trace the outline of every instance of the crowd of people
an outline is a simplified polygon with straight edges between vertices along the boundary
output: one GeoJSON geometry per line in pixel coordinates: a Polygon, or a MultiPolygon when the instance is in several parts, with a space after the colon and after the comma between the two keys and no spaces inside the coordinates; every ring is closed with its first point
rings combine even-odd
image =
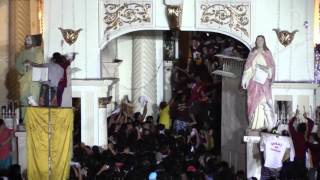
{"type": "Polygon", "coordinates": [[[223,70],[223,62],[219,59],[218,54],[241,58],[246,57],[248,53],[248,49],[242,44],[229,37],[216,33],[200,33],[194,35],[191,40],[191,44],[188,53],[187,60],[182,59],[173,64],[171,80],[172,92],[173,97],[169,108],[173,129],[185,128],[188,125],[192,125],[196,124],[199,129],[212,129],[216,139],[216,150],[220,152],[220,146],[221,106],[221,94],[222,80],[221,76],[213,74],[214,70],[223,70]]]}
{"type": "Polygon", "coordinates": [[[243,171],[234,173],[232,168],[225,162],[221,161],[219,157],[213,150],[214,146],[214,142],[212,129],[200,129],[195,125],[188,126],[186,129],[178,129],[167,128],[162,124],[154,124],[152,116],[146,116],[147,112],[147,105],[145,105],[142,113],[136,112],[132,117],[128,116],[127,111],[119,110],[121,111],[112,115],[108,118],[108,146],[103,148],[96,146],[90,147],[83,144],[79,143],[74,146],[73,161],[71,170],[70,179],[128,179],[132,180],[155,179],[159,180],[164,179],[221,179],[246,179],[243,171]]]}
{"type": "MultiPolygon", "coordinates": [[[[207,179],[222,179],[226,180],[241,179],[247,179],[245,172],[241,171],[236,172],[228,163],[220,160],[219,112],[221,80],[209,72],[221,68],[221,64],[214,54],[219,53],[227,53],[225,55],[240,56],[237,47],[234,42],[230,42],[230,47],[219,50],[219,46],[214,45],[214,40],[200,42],[197,38],[193,38],[187,63],[180,61],[175,63],[172,72],[172,99],[168,102],[160,102],[159,107],[158,119],[154,120],[152,116],[147,116],[147,103],[142,112],[133,112],[133,104],[127,96],[123,98],[117,111],[108,118],[108,146],[104,148],[96,146],[90,147],[80,143],[75,146],[72,169],[70,178],[77,179],[207,179]]],[[[314,122],[308,118],[307,123],[297,123],[296,129],[293,125],[298,117],[290,119],[288,132],[284,131],[283,133],[263,139],[260,144],[262,162],[261,179],[316,179],[319,167],[319,135],[310,133],[314,122]],[[287,148],[294,152],[291,158],[287,158],[287,148]],[[308,165],[308,170],[306,164],[310,159],[312,163],[308,165]],[[274,150],[273,154],[270,149],[274,150]]]]}
{"type": "Polygon", "coordinates": [[[103,148],[95,146],[89,147],[79,142],[75,145],[71,178],[76,179],[135,179],[139,180],[146,179],[240,179],[246,179],[243,171],[236,172],[228,163],[220,160],[220,119],[221,79],[211,74],[214,69],[222,68],[218,59],[213,55],[220,53],[239,56],[242,51],[234,41],[220,42],[225,40],[218,35],[210,38],[202,38],[207,35],[204,33],[192,39],[188,61],[179,60],[174,64],[171,81],[172,89],[172,99],[168,102],[163,101],[159,105],[159,111],[156,116],[147,116],[147,103],[142,112],[133,112],[133,104],[126,95],[122,100],[117,108],[108,119],[108,146],[103,148]]]}

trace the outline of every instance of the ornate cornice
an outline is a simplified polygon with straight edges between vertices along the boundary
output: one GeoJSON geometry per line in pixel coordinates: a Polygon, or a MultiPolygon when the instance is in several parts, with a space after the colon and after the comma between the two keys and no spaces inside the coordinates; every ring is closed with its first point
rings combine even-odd
{"type": "Polygon", "coordinates": [[[220,26],[226,26],[237,32],[242,32],[245,36],[249,37],[250,35],[250,7],[248,3],[235,4],[225,3],[226,4],[220,3],[206,3],[206,1],[205,1],[200,4],[200,8],[201,16],[200,21],[201,25],[210,25],[214,26],[214,24],[218,24],[220,26]]]}
{"type": "Polygon", "coordinates": [[[105,3],[104,6],[105,12],[104,21],[107,26],[105,30],[105,32],[110,32],[108,31],[116,30],[123,26],[127,25],[143,23],[150,23],[151,21],[151,13],[152,11],[151,6],[152,8],[151,2],[141,3],[136,2],[128,3],[127,4],[126,2],[117,4],[111,3],[105,3]]]}

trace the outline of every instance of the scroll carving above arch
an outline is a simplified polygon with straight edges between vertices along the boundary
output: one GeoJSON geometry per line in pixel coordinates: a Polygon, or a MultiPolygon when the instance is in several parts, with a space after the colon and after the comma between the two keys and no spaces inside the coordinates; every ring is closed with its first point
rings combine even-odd
{"type": "Polygon", "coordinates": [[[249,36],[249,33],[247,25],[249,24],[249,18],[247,14],[248,10],[248,5],[242,4],[237,5],[215,4],[210,5],[208,4],[205,4],[201,5],[201,10],[203,10],[201,18],[201,23],[204,24],[211,24],[215,23],[220,25],[222,26],[226,25],[230,27],[232,29],[236,31],[241,31],[244,35],[249,36]]]}
{"type": "MultiPolygon", "coordinates": [[[[168,30],[170,29],[167,17],[166,16],[166,5],[160,0],[111,0],[100,0],[99,7],[100,12],[99,17],[100,28],[99,33],[99,46],[101,50],[112,40],[124,34],[137,31],[150,30],[168,30]]],[[[194,0],[194,2],[187,0],[189,1],[184,1],[183,9],[192,9],[194,10],[182,13],[182,22],[180,28],[181,31],[200,31],[217,32],[222,33],[237,39],[250,48],[251,40],[251,14],[250,1],[232,1],[200,0],[194,0]]]]}
{"type": "Polygon", "coordinates": [[[107,26],[106,25],[105,33],[109,33],[122,27],[143,24],[151,24],[152,22],[152,2],[144,1],[146,2],[123,2],[113,3],[106,1],[104,5],[105,12],[104,21],[107,26]]]}
{"type": "Polygon", "coordinates": [[[249,1],[224,1],[206,0],[198,1],[196,11],[197,9],[197,27],[200,28],[210,29],[212,28],[216,29],[220,29],[224,31],[228,31],[246,39],[251,39],[251,7],[249,1]]]}

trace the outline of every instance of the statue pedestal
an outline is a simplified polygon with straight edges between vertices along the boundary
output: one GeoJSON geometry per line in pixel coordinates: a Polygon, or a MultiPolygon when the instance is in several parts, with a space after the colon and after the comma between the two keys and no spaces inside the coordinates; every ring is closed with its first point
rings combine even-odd
{"type": "Polygon", "coordinates": [[[257,177],[255,178],[260,179],[261,171],[261,161],[259,144],[261,137],[260,139],[260,135],[253,135],[256,133],[248,133],[250,134],[243,137],[243,140],[246,144],[246,166],[247,176],[248,178],[253,177],[257,177]]]}
{"type": "Polygon", "coordinates": [[[7,127],[7,128],[12,129],[14,129],[14,127],[16,123],[15,122],[15,118],[3,118],[4,121],[7,127]]]}
{"type": "Polygon", "coordinates": [[[21,167],[21,171],[24,172],[26,170],[27,166],[27,144],[26,133],[25,131],[23,132],[15,132],[16,140],[16,153],[15,153],[17,157],[16,158],[17,161],[16,161],[21,167]]]}

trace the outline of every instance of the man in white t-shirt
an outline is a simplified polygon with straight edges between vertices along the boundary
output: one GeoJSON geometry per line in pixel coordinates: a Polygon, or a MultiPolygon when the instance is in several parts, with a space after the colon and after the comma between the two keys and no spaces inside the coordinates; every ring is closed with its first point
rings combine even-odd
{"type": "Polygon", "coordinates": [[[29,61],[28,62],[29,64],[30,62],[32,66],[37,67],[47,67],[48,69],[48,81],[42,83],[40,91],[39,104],[41,106],[58,106],[57,97],[57,89],[59,82],[63,77],[64,73],[64,69],[59,65],[63,60],[63,56],[58,53],[54,53],[49,63],[39,64],[33,63],[29,61]]]}
{"type": "Polygon", "coordinates": [[[271,177],[278,177],[280,171],[282,167],[282,163],[286,153],[289,153],[289,151],[291,147],[290,139],[288,137],[271,134],[264,134],[261,136],[260,149],[260,150],[264,152],[264,166],[262,167],[261,174],[261,180],[268,179],[271,177]]]}

